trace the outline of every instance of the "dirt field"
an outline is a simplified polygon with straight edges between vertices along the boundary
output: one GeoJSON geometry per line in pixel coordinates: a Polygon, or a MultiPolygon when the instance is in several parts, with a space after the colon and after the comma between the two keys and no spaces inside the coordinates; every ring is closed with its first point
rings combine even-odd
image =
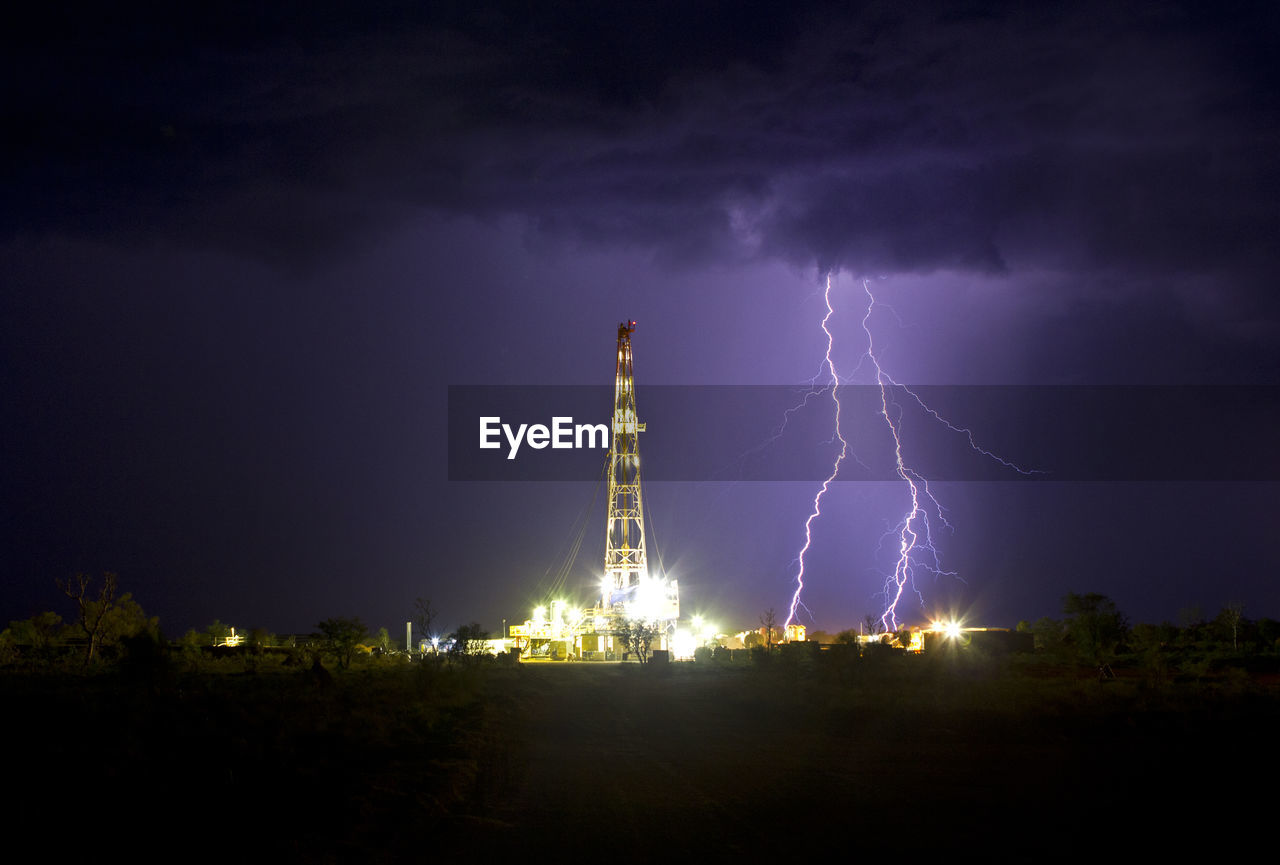
{"type": "Polygon", "coordinates": [[[963,853],[1014,861],[1052,861],[1080,853],[1109,858],[1123,847],[1174,850],[1228,833],[1236,841],[1261,830],[1272,805],[1254,791],[1277,777],[1280,703],[1273,690],[1252,685],[1149,688],[1133,682],[1102,683],[1054,671],[1012,671],[1001,666],[941,665],[894,657],[876,665],[772,661],[766,665],[529,665],[521,668],[358,670],[324,679],[296,672],[238,676],[169,676],[142,683],[114,677],[67,678],[11,677],[0,682],[10,707],[11,781],[25,791],[14,825],[66,844],[151,849],[162,855],[266,861],[399,862],[444,858],[639,861],[686,857],[757,860],[963,853]]]}

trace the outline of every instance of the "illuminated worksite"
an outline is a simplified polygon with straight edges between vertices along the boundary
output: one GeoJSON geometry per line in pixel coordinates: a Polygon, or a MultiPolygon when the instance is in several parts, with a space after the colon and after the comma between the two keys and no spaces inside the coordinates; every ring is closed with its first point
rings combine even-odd
{"type": "Polygon", "coordinates": [[[636,406],[631,339],[637,323],[631,320],[618,324],[614,398],[611,427],[611,443],[606,466],[608,482],[605,555],[598,602],[585,610],[558,599],[535,609],[530,620],[510,628],[510,635],[524,660],[622,660],[628,652],[621,635],[639,628],[652,636],[652,648],[669,652],[676,634],[675,624],[680,614],[678,582],[649,572],[646,542],[638,434],[645,431],[645,424],[639,421],[636,406]]]}
{"type": "Polygon", "coordinates": [[[966,626],[954,619],[936,619],[926,627],[908,627],[895,632],[882,632],[859,635],[857,641],[860,646],[883,645],[903,650],[909,653],[935,652],[947,648],[966,648],[973,646],[984,651],[996,653],[1033,651],[1033,639],[1031,634],[1003,628],[966,626]]]}
{"type": "MultiPolygon", "coordinates": [[[[620,661],[658,651],[671,660],[690,659],[700,647],[749,648],[753,644],[768,649],[781,644],[808,644],[806,628],[794,619],[794,605],[788,620],[779,628],[770,620],[758,632],[745,631],[731,637],[696,615],[690,625],[678,626],[680,607],[678,582],[649,570],[638,436],[647,429],[637,413],[631,340],[637,323],[629,320],[618,325],[610,447],[601,476],[607,478],[606,532],[604,557],[597,599],[589,606],[565,599],[560,592],[572,561],[572,555],[552,590],[524,623],[511,626],[501,640],[492,641],[492,651],[518,650],[521,661],[620,661]]],[[[856,636],[859,646],[878,644],[913,653],[974,644],[996,651],[1030,650],[1029,636],[1002,629],[965,627],[955,620],[937,620],[922,628],[889,628],[883,618],[884,630],[856,636]]],[[[573,548],[575,554],[587,526],[585,522],[573,548]]],[[[816,652],[824,647],[809,643],[816,652]]]]}

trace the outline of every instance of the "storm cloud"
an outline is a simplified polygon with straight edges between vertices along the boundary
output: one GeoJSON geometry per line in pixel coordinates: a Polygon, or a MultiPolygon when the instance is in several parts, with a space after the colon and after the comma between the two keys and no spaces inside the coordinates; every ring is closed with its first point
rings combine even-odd
{"type": "Polygon", "coordinates": [[[939,11],[886,2],[842,12],[842,5],[797,4],[752,15],[731,4],[645,4],[620,8],[578,3],[533,7],[514,4],[408,4],[370,19],[338,8],[296,16],[251,6],[228,7],[199,20],[85,10],[10,31],[8,49],[16,134],[8,139],[8,234],[54,230],[167,231],[192,243],[218,243],[266,257],[321,256],[372,235],[416,207],[479,216],[519,216],[534,233],[640,248],[675,262],[770,255],[805,265],[873,274],[955,269],[995,275],[1017,269],[1219,274],[1247,292],[1261,290],[1277,254],[1276,65],[1267,52],[1276,31],[1275,12],[1261,3],[1218,16],[1186,5],[1080,4],[1049,8],[982,4],[939,11]]]}
{"type": "MultiPolygon", "coordinates": [[[[516,616],[583,502],[576,484],[513,495],[445,480],[447,386],[610,383],[614,325],[638,317],[637,385],[791,385],[821,370],[824,276],[834,273],[833,347],[842,376],[866,371],[863,276],[876,288],[875,341],[899,381],[945,385],[1274,385],[1280,377],[1280,118],[1276,4],[1122,3],[720,3],[223,3],[204,9],[148,4],[46,4],[13,18],[0,36],[6,88],[0,240],[4,360],[0,376],[16,420],[5,429],[6,552],[14,618],[47,606],[52,578],[111,568],[168,622],[257,621],[290,630],[344,610],[395,624],[407,600],[429,591],[465,621],[516,616]],[[519,526],[520,542],[505,547],[491,526],[519,526]]],[[[1206,574],[1227,574],[1243,597],[1275,602],[1269,542],[1236,540],[1238,512],[1270,526],[1275,486],[1231,475],[1220,487],[1051,490],[1051,483],[955,489],[959,527],[951,554],[996,615],[1048,615],[1063,591],[1098,588],[1165,614],[1182,599],[1222,603],[1206,574]],[[1154,572],[1178,591],[1150,592],[1154,572]]],[[[807,483],[725,491],[654,484],[651,521],[694,598],[718,596],[746,623],[788,590],[796,540],[814,493],[807,483]]],[[[898,491],[847,484],[815,552],[817,610],[842,627],[871,610],[879,538],[898,491]]],[[[655,422],[648,452],[657,461],[678,457],[679,424],[655,422]]],[[[818,459],[831,438],[782,442],[818,459]]]]}

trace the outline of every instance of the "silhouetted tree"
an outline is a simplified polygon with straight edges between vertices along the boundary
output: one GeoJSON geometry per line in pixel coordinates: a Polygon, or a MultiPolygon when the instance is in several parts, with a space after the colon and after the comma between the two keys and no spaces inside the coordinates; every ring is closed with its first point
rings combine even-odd
{"type": "Polygon", "coordinates": [[[367,628],[359,618],[346,618],[338,617],[324,620],[316,625],[324,641],[324,649],[335,656],[340,668],[347,668],[358,646],[368,633],[367,628]]]}
{"type": "Polygon", "coordinates": [[[1062,653],[1066,635],[1066,627],[1063,622],[1046,616],[1040,618],[1030,626],[1030,630],[1033,635],[1035,649],[1052,656],[1058,656],[1062,653]]]}
{"type": "Polygon", "coordinates": [[[662,628],[655,622],[651,622],[636,618],[621,619],[617,624],[615,634],[619,639],[626,651],[636,655],[638,661],[643,664],[649,660],[652,644],[662,633],[662,628]]]}
{"type": "Polygon", "coordinates": [[[489,635],[476,621],[461,626],[450,636],[453,641],[449,651],[454,657],[474,657],[486,654],[488,650],[487,642],[489,635]]]}
{"type": "Polygon", "coordinates": [[[9,628],[10,637],[18,645],[30,647],[38,656],[47,656],[58,643],[62,622],[61,616],[53,612],[42,612],[26,620],[12,621],[9,628]]]}
{"type": "Polygon", "coordinates": [[[88,590],[93,578],[83,573],[77,573],[73,579],[66,582],[55,581],[59,588],[76,604],[77,618],[75,623],[84,633],[88,640],[85,662],[89,663],[97,652],[101,639],[104,620],[107,613],[114,604],[117,587],[117,576],[113,573],[108,572],[103,574],[103,579],[95,600],[88,590]]]}
{"type": "Polygon", "coordinates": [[[762,627],[762,635],[764,639],[766,651],[770,651],[772,647],[774,640],[776,624],[776,616],[773,608],[769,608],[760,616],[759,620],[762,627]]]}
{"type": "Polygon", "coordinates": [[[1202,632],[1206,625],[1201,607],[1196,604],[1179,610],[1179,625],[1181,629],[1179,636],[1179,643],[1183,645],[1190,645],[1202,639],[1202,632]]]}
{"type": "Polygon", "coordinates": [[[85,665],[91,663],[101,650],[117,646],[123,637],[135,635],[144,630],[158,630],[158,619],[149,619],[128,592],[117,597],[118,581],[114,573],[103,573],[101,585],[95,595],[90,589],[92,578],[80,572],[70,581],[56,581],[57,586],[76,604],[77,619],[69,628],[72,634],[86,640],[85,665]]]}
{"type": "Polygon", "coordinates": [[[1063,611],[1066,616],[1067,631],[1079,656],[1090,663],[1102,663],[1109,659],[1126,635],[1128,628],[1128,621],[1109,597],[1096,593],[1081,594],[1069,593],[1063,598],[1063,611]]]}
{"type": "Polygon", "coordinates": [[[230,636],[232,627],[215,618],[214,622],[205,629],[205,633],[208,641],[206,645],[215,646],[224,645],[230,636]]]}
{"type": "Polygon", "coordinates": [[[1267,617],[1263,617],[1255,622],[1256,638],[1261,641],[1263,650],[1269,650],[1280,649],[1280,621],[1275,620],[1267,617]]]}
{"type": "Polygon", "coordinates": [[[260,627],[254,627],[249,632],[245,640],[248,645],[252,647],[270,647],[275,645],[276,641],[276,636],[265,629],[260,627]]]}
{"type": "Polygon", "coordinates": [[[1223,633],[1223,642],[1229,636],[1234,652],[1239,650],[1239,637],[1243,620],[1243,604],[1238,601],[1230,601],[1223,608],[1215,619],[1215,623],[1223,633]]]}
{"type": "MultiPolygon", "coordinates": [[[[422,638],[431,639],[433,624],[438,615],[430,600],[419,596],[414,602],[414,612],[411,620],[418,629],[422,638]]],[[[413,647],[406,647],[409,651],[413,647]]]]}

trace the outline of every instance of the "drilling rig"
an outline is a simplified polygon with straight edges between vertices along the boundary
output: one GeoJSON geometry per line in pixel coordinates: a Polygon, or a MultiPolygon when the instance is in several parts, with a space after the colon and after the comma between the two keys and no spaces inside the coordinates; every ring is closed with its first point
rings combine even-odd
{"type": "Polygon", "coordinates": [[[528,658],[617,658],[621,650],[616,635],[622,623],[640,621],[660,635],[662,647],[666,648],[679,615],[678,582],[650,574],[647,558],[638,437],[647,428],[637,416],[634,384],[631,339],[637,323],[631,320],[618,324],[614,398],[611,422],[611,446],[607,457],[608,493],[604,569],[597,606],[582,611],[558,599],[536,609],[531,620],[509,629],[528,658]]]}
{"type": "Polygon", "coordinates": [[[647,426],[639,421],[636,408],[631,340],[637,322],[630,320],[618,325],[614,399],[612,419],[612,440],[608,458],[608,499],[606,523],[606,544],[600,606],[601,613],[666,625],[679,617],[678,583],[650,574],[647,561],[638,439],[647,426]]]}

